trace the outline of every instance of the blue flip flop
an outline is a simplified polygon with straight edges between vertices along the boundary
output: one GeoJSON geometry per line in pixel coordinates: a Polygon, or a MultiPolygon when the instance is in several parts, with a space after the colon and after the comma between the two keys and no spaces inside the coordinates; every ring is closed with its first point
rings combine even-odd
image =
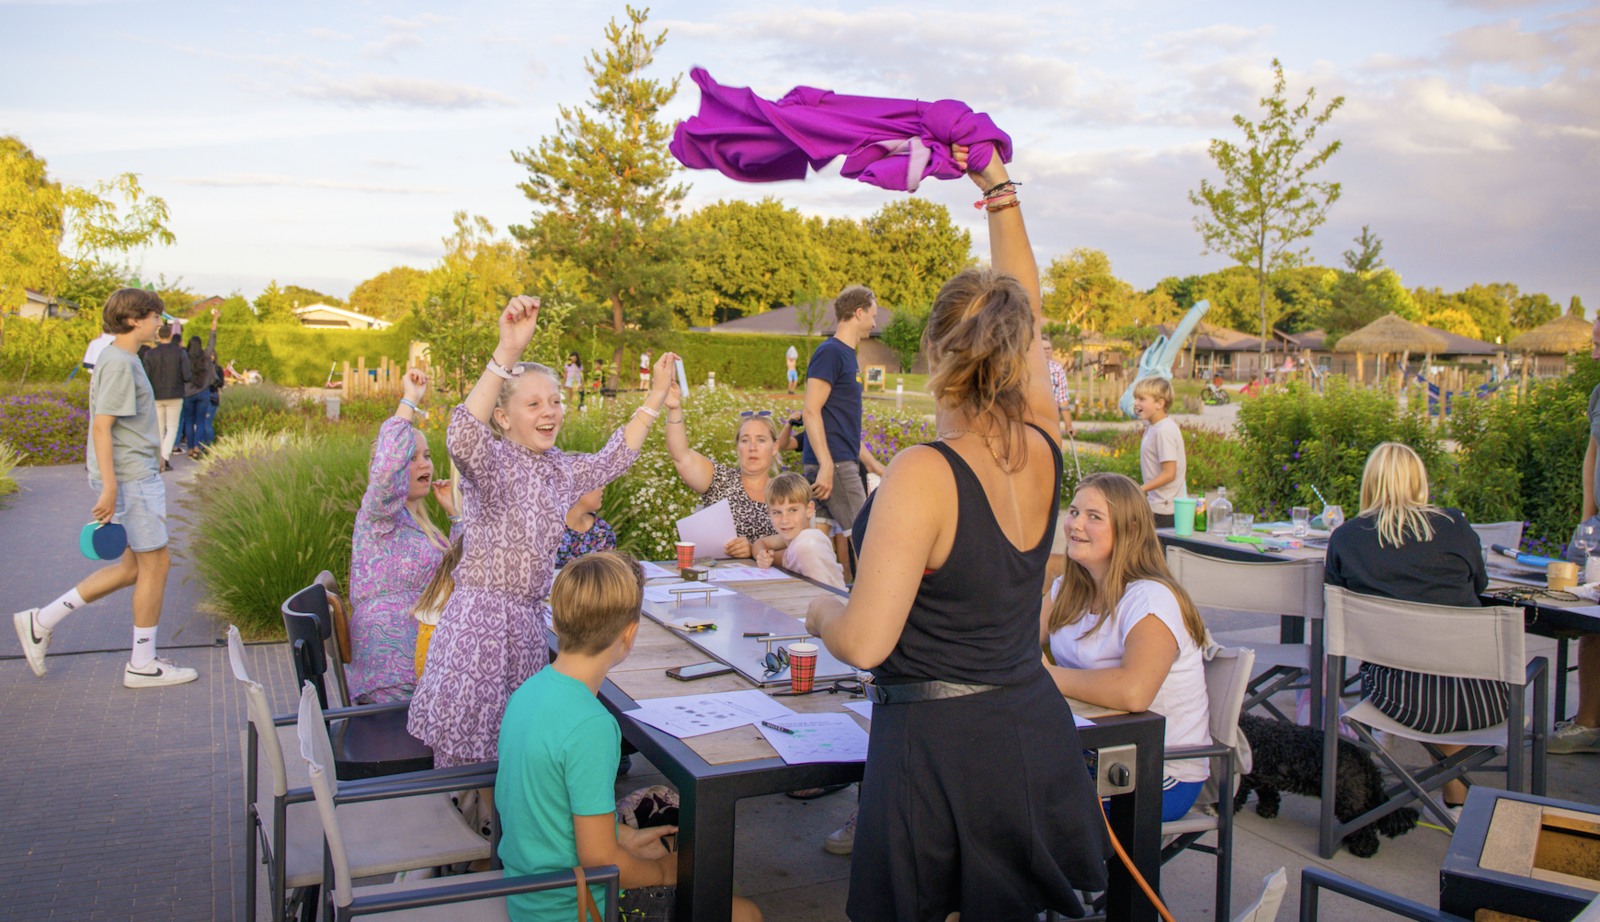
{"type": "Polygon", "coordinates": [[[125,528],[119,524],[109,523],[103,525],[97,522],[92,522],[85,525],[80,533],[80,550],[86,558],[93,560],[110,561],[120,558],[128,546],[128,542],[125,528]]]}

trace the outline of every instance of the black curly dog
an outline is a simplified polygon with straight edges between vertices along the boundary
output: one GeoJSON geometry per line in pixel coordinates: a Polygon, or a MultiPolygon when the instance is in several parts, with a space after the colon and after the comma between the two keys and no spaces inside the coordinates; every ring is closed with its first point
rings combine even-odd
{"type": "MultiPolygon", "coordinates": [[[[1242,714],[1239,726],[1252,748],[1253,771],[1243,777],[1234,801],[1235,812],[1244,806],[1252,790],[1257,793],[1257,815],[1269,819],[1279,815],[1280,791],[1320,798],[1324,735],[1322,730],[1242,714]]],[[[1357,817],[1384,802],[1384,783],[1374,757],[1343,738],[1339,741],[1334,813],[1341,824],[1357,817]]],[[[1415,827],[1420,816],[1415,808],[1404,807],[1346,836],[1344,842],[1353,856],[1371,858],[1379,850],[1378,832],[1391,839],[1406,833],[1415,827]]]]}

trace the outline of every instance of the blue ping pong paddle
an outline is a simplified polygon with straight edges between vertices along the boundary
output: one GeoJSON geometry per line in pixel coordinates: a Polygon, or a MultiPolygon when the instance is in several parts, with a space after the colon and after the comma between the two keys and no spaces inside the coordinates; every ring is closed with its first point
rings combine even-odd
{"type": "Polygon", "coordinates": [[[119,524],[109,523],[102,525],[97,522],[90,522],[84,526],[80,533],[80,550],[87,559],[108,561],[120,558],[128,546],[128,542],[125,528],[119,524]]]}

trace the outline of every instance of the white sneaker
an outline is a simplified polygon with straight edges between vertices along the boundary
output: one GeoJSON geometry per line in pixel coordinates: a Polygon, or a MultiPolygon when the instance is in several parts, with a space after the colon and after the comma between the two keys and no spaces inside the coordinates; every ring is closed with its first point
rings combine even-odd
{"type": "Polygon", "coordinates": [[[36,676],[42,677],[47,671],[45,660],[52,632],[37,622],[38,609],[34,608],[15,613],[13,618],[16,631],[28,664],[36,676]]]}
{"type": "Polygon", "coordinates": [[[825,837],[824,847],[827,852],[837,855],[850,855],[853,850],[853,845],[859,812],[859,807],[852,813],[844,826],[825,837]]]}
{"type": "Polygon", "coordinates": [[[137,669],[130,663],[125,667],[123,685],[128,688],[143,688],[179,685],[194,681],[198,678],[198,671],[193,668],[176,666],[170,661],[159,657],[145,667],[137,669]]]}
{"type": "MultiPolygon", "coordinates": [[[[1547,752],[1554,754],[1564,754],[1600,752],[1600,729],[1584,727],[1573,721],[1564,721],[1559,723],[1549,737],[1547,743],[1547,752]]],[[[36,672],[42,672],[37,667],[36,672]]],[[[32,660],[30,652],[30,664],[32,660]]]]}

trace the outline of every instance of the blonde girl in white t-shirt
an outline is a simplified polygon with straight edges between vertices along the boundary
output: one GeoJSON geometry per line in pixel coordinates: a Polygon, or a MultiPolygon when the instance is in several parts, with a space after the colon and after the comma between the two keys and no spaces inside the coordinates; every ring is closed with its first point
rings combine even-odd
{"type": "MultiPolygon", "coordinates": [[[[1209,745],[1208,702],[1202,662],[1206,628],[1189,596],[1171,577],[1155,532],[1154,516],[1138,484],[1122,474],[1096,473],[1082,480],[1064,517],[1068,553],[1064,576],[1057,580],[1040,612],[1041,643],[1047,645],[1055,664],[1045,663],[1062,694],[1093,704],[1132,712],[1153,711],[1167,717],[1165,743],[1168,748],[1209,745]]],[[[1206,759],[1166,762],[1162,820],[1167,823],[1184,815],[1195,801],[1209,773],[1206,759]]]]}

